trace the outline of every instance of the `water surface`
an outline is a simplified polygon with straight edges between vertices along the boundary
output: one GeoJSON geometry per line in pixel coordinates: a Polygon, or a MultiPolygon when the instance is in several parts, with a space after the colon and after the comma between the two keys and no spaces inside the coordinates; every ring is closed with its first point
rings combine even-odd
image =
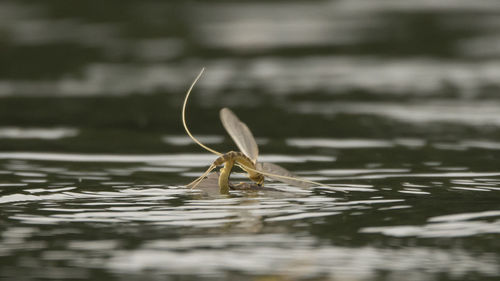
{"type": "MultiPolygon", "coordinates": [[[[496,1],[422,1],[415,3],[396,1],[317,1],[271,2],[93,1],[69,4],[64,1],[9,1],[0,4],[0,277],[9,280],[452,280],[496,280],[500,275],[500,113],[499,6],[496,1]],[[251,128],[260,146],[260,161],[277,163],[305,178],[331,185],[307,189],[271,182],[261,191],[232,191],[230,195],[221,195],[216,188],[187,189],[183,186],[199,176],[216,157],[197,146],[184,134],[179,111],[185,90],[203,65],[208,71],[195,90],[186,116],[193,133],[204,143],[222,152],[236,149],[218,121],[218,109],[228,106],[251,128]]],[[[246,180],[243,174],[233,174],[234,182],[246,180]]]]}

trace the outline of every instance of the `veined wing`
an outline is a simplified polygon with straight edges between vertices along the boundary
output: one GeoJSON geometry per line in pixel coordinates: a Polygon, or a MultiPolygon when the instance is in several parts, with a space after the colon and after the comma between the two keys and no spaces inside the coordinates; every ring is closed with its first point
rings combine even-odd
{"type": "Polygon", "coordinates": [[[276,164],[270,163],[262,163],[260,162],[256,164],[257,170],[267,173],[265,175],[270,178],[274,180],[282,182],[293,186],[305,188],[309,188],[316,185],[309,182],[307,182],[298,178],[292,173],[286,169],[276,164]]]}
{"type": "Polygon", "coordinates": [[[224,127],[233,140],[236,144],[240,151],[244,153],[247,156],[256,164],[259,151],[258,153],[258,147],[254,137],[252,133],[245,123],[241,122],[235,114],[231,110],[227,108],[223,108],[220,112],[220,118],[224,127]]]}

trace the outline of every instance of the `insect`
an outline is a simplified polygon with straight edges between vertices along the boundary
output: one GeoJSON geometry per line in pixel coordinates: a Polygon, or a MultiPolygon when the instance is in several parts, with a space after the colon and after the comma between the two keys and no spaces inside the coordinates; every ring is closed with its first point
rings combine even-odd
{"type": "MultiPolygon", "coordinates": [[[[203,144],[193,136],[187,126],[185,115],[186,111],[187,101],[194,86],[200,78],[204,71],[204,67],[192,83],[187,92],[184,101],[182,111],[182,121],[186,132],[192,140],[206,150],[218,156],[219,156],[200,177],[186,186],[194,188],[218,166],[222,166],[218,179],[218,183],[221,193],[228,193],[230,188],[229,177],[234,166],[237,166],[247,173],[249,178],[259,186],[263,185],[265,177],[295,186],[299,187],[326,186],[324,184],[296,177],[289,171],[278,165],[270,163],[262,163],[257,161],[259,151],[254,136],[246,124],[239,120],[237,116],[228,108],[221,109],[220,114],[220,118],[224,127],[241,152],[230,151],[230,152],[223,154],[203,144]]],[[[344,190],[335,188],[328,186],[331,189],[335,189],[345,192],[344,190]]]]}

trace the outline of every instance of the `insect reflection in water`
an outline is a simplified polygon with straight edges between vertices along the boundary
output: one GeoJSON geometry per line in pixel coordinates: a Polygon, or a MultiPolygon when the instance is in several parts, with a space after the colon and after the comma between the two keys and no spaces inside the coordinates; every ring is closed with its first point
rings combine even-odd
{"type": "MultiPolygon", "coordinates": [[[[241,152],[230,151],[230,152],[223,154],[203,144],[193,136],[187,126],[185,115],[187,102],[191,92],[194,86],[204,72],[203,68],[191,85],[186,94],[182,110],[182,119],[185,130],[191,139],[203,148],[219,156],[202,175],[188,185],[189,188],[194,188],[200,184],[213,170],[219,166],[223,166],[218,177],[218,184],[221,193],[229,193],[229,189],[241,189],[251,187],[259,187],[263,186],[265,177],[294,186],[306,188],[314,186],[327,186],[327,185],[320,183],[297,177],[281,166],[271,163],[262,163],[257,161],[259,151],[254,136],[246,124],[240,121],[236,115],[228,108],[221,109],[220,114],[220,118],[224,127],[235,143],[241,152]],[[234,166],[238,166],[248,174],[248,176],[256,185],[250,185],[242,183],[235,185],[230,184],[229,179],[231,173],[234,166]]],[[[344,190],[328,186],[329,189],[339,190],[345,192],[344,190]]]]}

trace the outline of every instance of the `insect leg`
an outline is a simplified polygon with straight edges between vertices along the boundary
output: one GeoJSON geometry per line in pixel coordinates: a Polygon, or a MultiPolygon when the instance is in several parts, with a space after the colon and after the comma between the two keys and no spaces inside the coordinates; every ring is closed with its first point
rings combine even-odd
{"type": "Polygon", "coordinates": [[[187,187],[191,186],[191,189],[193,189],[209,174],[212,170],[216,168],[216,167],[213,163],[207,170],[206,172],[192,182],[185,186],[187,186],[187,187]]]}

